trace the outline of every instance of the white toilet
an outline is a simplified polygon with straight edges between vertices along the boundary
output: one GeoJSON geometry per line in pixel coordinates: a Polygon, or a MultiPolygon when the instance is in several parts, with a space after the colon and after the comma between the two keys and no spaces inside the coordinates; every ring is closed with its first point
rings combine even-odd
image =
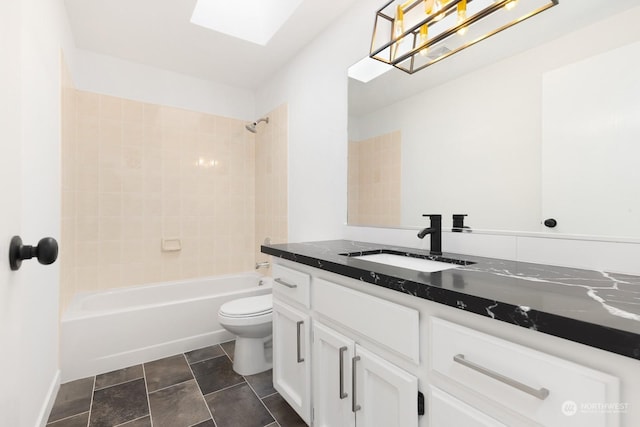
{"type": "Polygon", "coordinates": [[[219,323],[227,330],[236,335],[235,348],[233,363],[233,370],[241,375],[251,375],[266,371],[272,367],[272,310],[273,306],[271,294],[249,297],[230,301],[222,305],[218,313],[219,323]]]}

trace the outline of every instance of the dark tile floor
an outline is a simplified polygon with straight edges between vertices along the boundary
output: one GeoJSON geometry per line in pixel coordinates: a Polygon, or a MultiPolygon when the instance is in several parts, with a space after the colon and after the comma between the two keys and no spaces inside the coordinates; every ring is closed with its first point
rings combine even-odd
{"type": "Polygon", "coordinates": [[[244,377],[235,373],[232,368],[234,341],[182,354],[67,383],[61,386],[46,427],[263,427],[302,427],[307,426],[293,410],[272,387],[272,371],[244,377]]]}

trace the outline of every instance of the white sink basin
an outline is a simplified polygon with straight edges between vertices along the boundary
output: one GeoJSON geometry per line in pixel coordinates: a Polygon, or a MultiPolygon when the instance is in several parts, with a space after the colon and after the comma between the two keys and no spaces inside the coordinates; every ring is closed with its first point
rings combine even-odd
{"type": "Polygon", "coordinates": [[[352,257],[358,259],[372,262],[425,272],[434,272],[457,268],[458,264],[437,261],[400,255],[383,253],[375,254],[356,256],[352,257]]]}

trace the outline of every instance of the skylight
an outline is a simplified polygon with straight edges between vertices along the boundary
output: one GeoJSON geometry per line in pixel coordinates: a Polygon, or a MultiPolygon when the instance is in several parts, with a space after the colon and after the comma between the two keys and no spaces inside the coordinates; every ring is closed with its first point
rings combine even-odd
{"type": "Polygon", "coordinates": [[[283,26],[303,0],[244,0],[240,2],[229,0],[198,0],[191,18],[191,23],[260,45],[265,46],[277,31],[283,26]]]}
{"type": "Polygon", "coordinates": [[[373,59],[367,56],[348,68],[348,76],[364,83],[366,83],[380,76],[393,68],[392,66],[373,59]]]}

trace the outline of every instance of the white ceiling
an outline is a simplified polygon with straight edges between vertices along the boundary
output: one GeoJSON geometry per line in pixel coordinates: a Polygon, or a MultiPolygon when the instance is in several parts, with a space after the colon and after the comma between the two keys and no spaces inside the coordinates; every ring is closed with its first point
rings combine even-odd
{"type": "MultiPolygon", "coordinates": [[[[256,44],[203,28],[190,22],[196,0],[64,0],[76,45],[79,48],[197,77],[219,83],[241,88],[254,89],[270,77],[284,64],[358,0],[304,0],[284,25],[265,46],[256,44]]],[[[435,65],[410,76],[396,70],[366,85],[381,87],[375,93],[393,88],[393,93],[383,102],[388,103],[401,96],[404,87],[413,92],[416,84],[423,82],[428,88],[470,71],[540,44],[611,15],[639,5],[638,0],[561,0],[559,5],[531,19],[435,65]],[[394,79],[390,85],[388,79],[394,79]]],[[[359,95],[360,105],[350,102],[351,112],[373,109],[376,101],[359,95]]],[[[243,1],[221,0],[234,2],[243,7],[243,1]]],[[[360,91],[357,86],[349,90],[360,91]]]]}
{"type": "MultiPolygon", "coordinates": [[[[357,0],[304,0],[281,29],[273,37],[265,47],[193,25],[190,20],[197,0],[64,0],[77,48],[108,55],[237,87],[253,89],[272,75],[283,65],[357,0]]],[[[227,0],[236,2],[239,7],[243,7],[243,1],[227,0]]]]}

